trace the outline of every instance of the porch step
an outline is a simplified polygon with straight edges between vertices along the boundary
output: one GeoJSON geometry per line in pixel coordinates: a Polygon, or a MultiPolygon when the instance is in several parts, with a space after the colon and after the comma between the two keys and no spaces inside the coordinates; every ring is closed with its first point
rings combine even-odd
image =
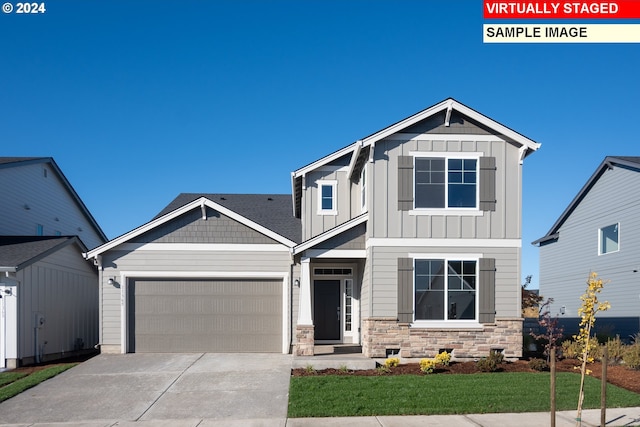
{"type": "Polygon", "coordinates": [[[364,357],[365,356],[345,355],[332,355],[302,356],[293,357],[292,368],[306,368],[311,367],[316,370],[328,369],[329,368],[340,369],[345,367],[350,370],[359,370],[376,369],[376,360],[364,357]]]}
{"type": "Polygon", "coordinates": [[[318,345],[314,346],[314,356],[297,356],[293,358],[293,368],[306,368],[310,366],[314,369],[319,370],[330,368],[340,369],[345,367],[350,370],[363,370],[376,368],[376,360],[365,357],[362,353],[362,348],[360,345],[348,344],[336,344],[334,345],[318,345]]]}

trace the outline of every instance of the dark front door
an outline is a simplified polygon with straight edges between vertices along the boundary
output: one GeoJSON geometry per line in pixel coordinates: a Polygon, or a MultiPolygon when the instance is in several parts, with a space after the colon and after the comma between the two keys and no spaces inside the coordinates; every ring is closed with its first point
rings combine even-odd
{"type": "Polygon", "coordinates": [[[341,333],[340,328],[340,280],[314,280],[314,312],[315,340],[340,340],[341,333]]]}

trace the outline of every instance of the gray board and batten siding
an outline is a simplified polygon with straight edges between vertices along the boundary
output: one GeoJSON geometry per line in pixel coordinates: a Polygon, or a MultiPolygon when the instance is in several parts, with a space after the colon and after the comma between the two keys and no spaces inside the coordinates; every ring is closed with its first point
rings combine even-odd
{"type": "Polygon", "coordinates": [[[612,324],[614,318],[627,318],[627,321],[617,321],[623,338],[638,331],[640,320],[640,289],[637,284],[640,279],[640,214],[640,171],[614,165],[612,169],[606,169],[566,218],[557,231],[557,238],[540,242],[540,293],[545,298],[554,298],[551,308],[553,314],[560,313],[563,306],[565,314],[559,315],[559,319],[567,318],[567,325],[573,325],[578,318],[577,311],[581,303],[579,297],[586,291],[586,283],[590,272],[597,272],[599,277],[607,281],[598,299],[610,301],[611,310],[599,313],[597,324],[603,326],[612,324]],[[599,255],[599,229],[619,223],[619,251],[599,255]]]}
{"type": "MultiPolygon", "coordinates": [[[[386,139],[376,143],[374,169],[369,179],[370,184],[375,188],[369,220],[369,237],[382,238],[450,238],[517,239],[521,238],[521,167],[519,163],[519,152],[516,146],[498,139],[492,141],[484,139],[475,142],[472,135],[468,140],[447,140],[445,136],[425,135],[417,139],[386,139]],[[399,206],[399,188],[408,188],[404,195],[412,197],[411,190],[413,185],[401,185],[402,169],[413,165],[400,163],[414,156],[410,154],[416,152],[422,153],[437,152],[446,152],[454,156],[456,152],[473,152],[482,154],[481,167],[487,162],[495,162],[486,168],[493,170],[494,186],[494,206],[481,206],[482,215],[447,215],[446,210],[441,214],[420,215],[411,214],[409,206],[399,206]]],[[[412,204],[412,198],[408,202],[412,204]]]]}
{"type": "MultiPolygon", "coordinates": [[[[134,305],[128,310],[129,321],[133,320],[133,329],[128,331],[127,344],[133,347],[129,350],[155,351],[158,347],[151,337],[160,325],[171,323],[172,319],[184,324],[186,317],[183,306],[168,306],[165,318],[151,321],[149,316],[135,312],[135,307],[158,304],[162,297],[138,296],[136,292],[147,292],[165,284],[170,288],[181,286],[185,293],[185,305],[197,303],[189,292],[187,284],[210,283],[212,295],[203,295],[204,299],[212,300],[217,288],[233,283],[245,291],[244,297],[237,295],[235,306],[236,313],[229,318],[241,325],[248,325],[241,306],[247,307],[254,303],[259,292],[254,287],[264,286],[266,295],[274,296],[274,287],[278,289],[280,330],[277,339],[273,333],[264,335],[278,341],[266,346],[261,345],[261,351],[283,351],[283,322],[290,320],[283,318],[283,301],[290,301],[289,289],[284,287],[290,282],[291,260],[289,248],[237,221],[208,208],[206,220],[202,218],[201,208],[197,208],[130,240],[131,247],[126,243],[103,253],[103,345],[119,349],[122,341],[121,284],[109,285],[109,278],[114,277],[119,281],[121,277],[126,277],[124,285],[131,286],[127,291],[128,300],[134,305]],[[210,244],[226,245],[223,250],[207,249],[210,244]],[[140,327],[141,322],[151,323],[145,334],[140,327]],[[239,245],[236,250],[229,250],[229,245],[239,245]],[[145,243],[154,245],[152,249],[145,249],[145,243]],[[181,244],[181,249],[175,249],[172,244],[181,244]]],[[[209,342],[208,351],[243,351],[238,345],[238,341],[224,333],[218,333],[213,322],[209,342]]],[[[203,349],[196,346],[197,337],[187,333],[183,341],[176,340],[174,345],[203,349]]],[[[198,322],[214,319],[221,313],[204,313],[198,322]]],[[[246,342],[244,351],[252,351],[252,344],[246,342]]],[[[174,347],[168,343],[165,352],[174,347]]],[[[271,304],[271,317],[276,305],[271,304]]]]}

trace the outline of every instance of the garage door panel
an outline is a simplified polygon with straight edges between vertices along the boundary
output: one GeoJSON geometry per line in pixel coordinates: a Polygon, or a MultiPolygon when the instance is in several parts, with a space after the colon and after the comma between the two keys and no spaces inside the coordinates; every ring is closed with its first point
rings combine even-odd
{"type": "Polygon", "coordinates": [[[144,352],[280,352],[282,348],[282,280],[207,280],[137,279],[129,283],[129,351],[144,352]]]}

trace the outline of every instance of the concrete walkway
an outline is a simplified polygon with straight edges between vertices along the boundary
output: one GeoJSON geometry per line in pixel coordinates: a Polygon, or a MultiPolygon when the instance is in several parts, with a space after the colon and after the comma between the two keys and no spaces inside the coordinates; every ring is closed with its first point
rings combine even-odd
{"type": "MultiPolygon", "coordinates": [[[[275,427],[353,426],[390,427],[436,426],[458,427],[537,427],[550,425],[550,413],[482,414],[439,416],[391,416],[336,418],[303,418],[287,419],[288,388],[293,356],[274,354],[146,354],[100,355],[33,388],[0,404],[0,426],[77,427],[153,426],[200,427],[238,426],[275,427]]],[[[628,408],[607,409],[607,427],[640,425],[640,407],[628,408]]],[[[575,411],[557,412],[556,427],[575,426],[575,411]]],[[[583,413],[583,427],[600,426],[600,410],[588,410],[583,413]]]]}

